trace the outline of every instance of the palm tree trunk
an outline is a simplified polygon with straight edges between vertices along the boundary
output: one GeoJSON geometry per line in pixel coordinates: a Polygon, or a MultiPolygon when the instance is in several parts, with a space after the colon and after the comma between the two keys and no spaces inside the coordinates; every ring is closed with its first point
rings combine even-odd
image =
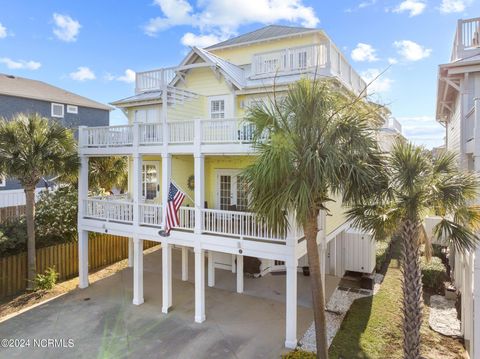
{"type": "Polygon", "coordinates": [[[405,359],[416,359],[420,358],[420,330],[422,322],[423,299],[422,294],[422,280],[419,251],[420,249],[418,232],[420,223],[413,221],[407,220],[403,223],[402,232],[402,261],[403,281],[402,285],[403,289],[403,323],[404,341],[403,346],[405,359]]]}
{"type": "Polygon", "coordinates": [[[316,336],[317,359],[328,359],[328,347],[326,329],[325,304],[325,299],[320,268],[320,261],[318,247],[316,239],[318,230],[316,216],[311,216],[306,224],[305,233],[307,244],[307,253],[309,265],[312,291],[313,307],[316,336]]]}
{"type": "Polygon", "coordinates": [[[27,245],[28,278],[27,285],[27,290],[31,290],[34,289],[34,281],[36,274],[36,260],[35,237],[34,221],[35,213],[35,187],[26,187],[24,191],[26,196],[26,212],[27,234],[28,238],[27,245]]]}

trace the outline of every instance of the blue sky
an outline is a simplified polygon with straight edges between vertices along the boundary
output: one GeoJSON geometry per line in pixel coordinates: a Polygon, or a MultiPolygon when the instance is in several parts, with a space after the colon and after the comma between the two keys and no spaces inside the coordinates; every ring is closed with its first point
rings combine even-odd
{"type": "MultiPolygon", "coordinates": [[[[374,85],[375,97],[390,106],[394,116],[403,124],[405,135],[416,143],[431,147],[442,143],[443,128],[434,122],[437,68],[438,64],[448,62],[457,19],[480,16],[479,0],[373,0],[351,1],[271,0],[124,0],[73,0],[65,1],[41,0],[0,0],[0,72],[42,80],[101,102],[107,103],[133,94],[132,72],[174,65],[180,62],[190,45],[202,46],[270,24],[315,26],[323,29],[343,51],[358,72],[368,79],[389,68],[374,85]]],[[[120,111],[114,111],[110,117],[113,124],[123,123],[125,119],[120,111]]]]}

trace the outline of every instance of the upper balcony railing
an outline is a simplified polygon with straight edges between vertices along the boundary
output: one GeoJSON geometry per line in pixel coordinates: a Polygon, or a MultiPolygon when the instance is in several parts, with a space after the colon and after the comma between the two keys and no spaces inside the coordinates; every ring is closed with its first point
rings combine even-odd
{"type": "Polygon", "coordinates": [[[115,153],[115,148],[124,147],[133,147],[136,143],[139,146],[149,146],[162,145],[165,139],[170,145],[183,144],[183,145],[194,144],[197,140],[199,144],[248,144],[253,142],[254,136],[254,125],[245,121],[241,118],[231,118],[227,119],[203,119],[167,122],[167,129],[166,134],[168,138],[164,139],[163,123],[141,123],[132,125],[92,127],[80,127],[79,132],[79,143],[80,149],[109,148],[115,153]]]}
{"type": "Polygon", "coordinates": [[[135,89],[136,93],[158,90],[163,88],[171,83],[176,76],[175,67],[165,68],[140,72],[136,73],[135,85],[135,89]]]}
{"type": "Polygon", "coordinates": [[[451,58],[451,62],[471,56],[475,55],[480,54],[480,18],[471,18],[473,19],[458,20],[457,26],[451,58]]]}
{"type": "Polygon", "coordinates": [[[359,93],[365,90],[366,83],[352,67],[340,51],[330,42],[323,43],[268,52],[255,54],[252,59],[252,77],[257,78],[303,72],[314,70],[320,75],[335,76],[342,80],[344,84],[351,88],[354,92],[359,93]]]}
{"type": "Polygon", "coordinates": [[[396,131],[401,134],[402,132],[402,126],[399,121],[395,118],[393,117],[391,117],[386,120],[384,125],[383,128],[388,129],[390,129],[396,131]]]}
{"type": "Polygon", "coordinates": [[[268,52],[255,54],[252,60],[252,76],[267,75],[278,73],[299,71],[315,67],[325,67],[327,63],[327,48],[326,44],[317,44],[319,45],[314,45],[291,48],[268,52]]]}

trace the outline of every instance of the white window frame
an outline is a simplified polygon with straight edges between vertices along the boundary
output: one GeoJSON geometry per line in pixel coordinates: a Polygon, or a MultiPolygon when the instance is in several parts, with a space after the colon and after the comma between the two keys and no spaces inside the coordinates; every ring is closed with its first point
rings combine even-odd
{"type": "Polygon", "coordinates": [[[6,176],[4,175],[0,175],[0,187],[6,187],[6,176]]]}
{"type": "MultiPolygon", "coordinates": [[[[216,191],[215,208],[220,210],[221,206],[220,207],[221,202],[220,197],[220,185],[221,187],[220,178],[222,176],[232,176],[231,185],[231,205],[238,206],[237,189],[237,178],[241,173],[242,169],[217,169],[216,172],[216,186],[215,184],[216,191]]],[[[248,193],[249,201],[250,199],[250,193],[248,193]]]]}
{"type": "Polygon", "coordinates": [[[55,103],[51,103],[51,117],[64,118],[65,112],[65,106],[63,104],[55,103]],[[54,112],[54,107],[57,106],[61,106],[62,108],[62,115],[56,115],[54,112]]]}
{"type": "Polygon", "coordinates": [[[212,96],[208,98],[208,110],[209,118],[212,119],[216,119],[229,118],[230,112],[230,105],[229,96],[225,95],[223,96],[212,96]],[[224,107],[223,111],[215,112],[217,113],[212,113],[212,103],[215,101],[223,101],[224,105],[224,107]],[[219,117],[213,118],[212,115],[219,114],[223,113],[223,117],[219,117]]]}
{"type": "MultiPolygon", "coordinates": [[[[146,186],[147,184],[145,180],[145,173],[144,169],[146,165],[150,165],[155,167],[157,173],[156,190],[156,196],[153,202],[158,202],[160,199],[160,181],[161,183],[160,176],[161,176],[159,162],[157,161],[142,161],[142,196],[143,200],[146,201],[146,197],[143,193],[147,194],[146,193],[146,186]]],[[[151,201],[153,200],[149,200],[147,201],[151,201]]]]}
{"type": "Polygon", "coordinates": [[[74,105],[67,105],[67,113],[74,114],[78,114],[78,106],[74,105]]]}

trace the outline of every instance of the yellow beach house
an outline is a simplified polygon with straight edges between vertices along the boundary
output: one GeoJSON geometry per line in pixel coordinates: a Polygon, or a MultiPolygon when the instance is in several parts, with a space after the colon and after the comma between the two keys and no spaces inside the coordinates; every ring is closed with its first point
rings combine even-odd
{"type": "MultiPolygon", "coordinates": [[[[112,103],[128,116],[128,125],[103,127],[82,127],[79,131],[79,151],[81,159],[79,186],[79,247],[80,287],[88,287],[88,232],[109,233],[130,238],[130,257],[133,263],[133,305],[143,304],[143,240],[160,241],[162,249],[162,312],[167,313],[175,300],[172,296],[172,246],[182,251],[182,280],[188,280],[188,256],[194,255],[195,271],[195,323],[206,321],[205,302],[205,276],[209,286],[215,286],[215,270],[230,270],[236,273],[237,292],[243,293],[244,262],[257,258],[259,276],[278,269],[286,272],[286,311],[285,346],[293,349],[297,344],[297,269],[305,265],[306,244],[301,229],[292,225],[285,237],[277,237],[271,234],[256,215],[248,210],[248,190],[241,175],[242,170],[256,156],[252,146],[252,127],[242,119],[249,106],[258,101],[268,101],[274,90],[280,93],[300,78],[316,76],[335,79],[339,85],[358,94],[364,91],[366,84],[323,30],[271,25],[203,49],[194,47],[178,66],[136,73],[136,88],[133,96],[112,103]],[[88,157],[127,156],[129,160],[129,192],[120,196],[88,197],[88,157]],[[168,237],[160,235],[164,226],[170,181],[187,194],[179,211],[179,224],[168,237]]],[[[319,248],[324,264],[323,273],[341,277],[347,269],[371,274],[374,264],[374,245],[370,237],[352,230],[342,214],[341,203],[335,203],[329,216],[322,215],[319,221],[321,229],[318,235],[319,248]]]]}

